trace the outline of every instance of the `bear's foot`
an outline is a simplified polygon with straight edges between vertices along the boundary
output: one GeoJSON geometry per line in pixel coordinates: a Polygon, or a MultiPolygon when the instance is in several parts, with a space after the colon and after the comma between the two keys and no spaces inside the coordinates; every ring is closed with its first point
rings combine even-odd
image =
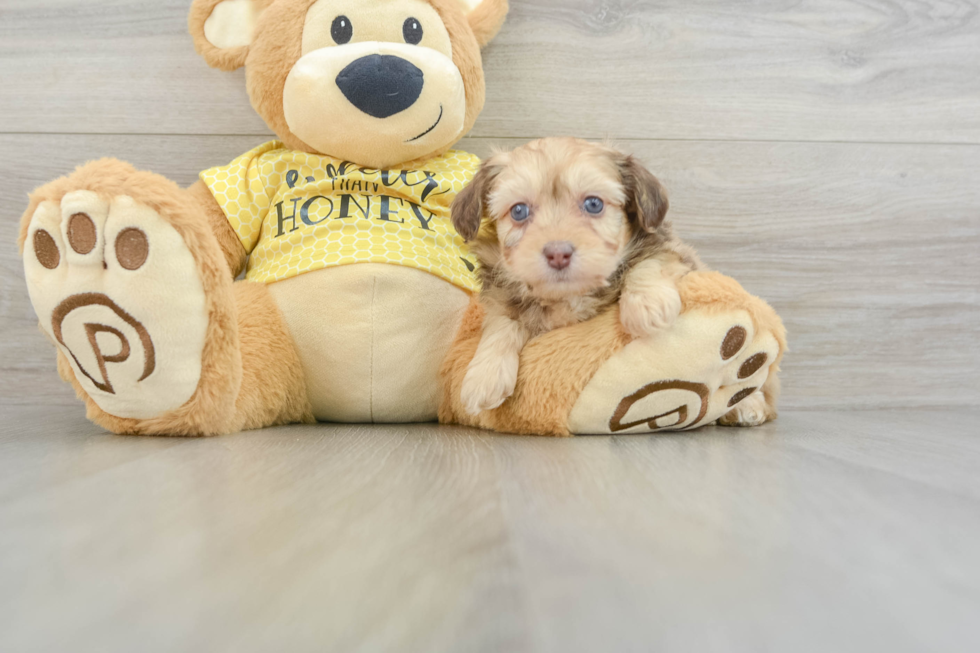
{"type": "Polygon", "coordinates": [[[126,195],[109,196],[89,190],[70,190],[57,199],[40,201],[30,218],[24,242],[24,263],[30,296],[42,327],[67,359],[78,385],[105,413],[119,418],[142,420],[154,418],[185,405],[193,396],[201,379],[203,352],[209,326],[208,304],[198,265],[184,239],[164,215],[126,195]]]}
{"type": "Polygon", "coordinates": [[[664,430],[688,430],[709,424],[721,418],[726,425],[753,426],[760,425],[775,416],[775,408],[768,406],[764,388],[781,351],[777,338],[769,330],[757,328],[747,312],[735,310],[713,314],[696,310],[683,314],[671,330],[645,338],[633,341],[606,362],[587,386],[573,408],[569,418],[569,431],[577,434],[654,432],[664,430]]]}
{"type": "Polygon", "coordinates": [[[785,332],[778,315],[765,302],[746,293],[736,281],[715,272],[697,272],[686,275],[678,284],[684,310],[670,327],[636,339],[624,331],[618,308],[589,321],[550,332],[529,342],[522,351],[515,393],[498,408],[471,415],[460,399],[464,376],[481,338],[483,311],[477,301],[469,309],[452,350],[443,367],[444,399],[440,411],[440,421],[515,433],[547,435],[632,434],[691,429],[713,423],[736,426],[756,426],[776,417],[779,363],[786,349],[785,332]]]}

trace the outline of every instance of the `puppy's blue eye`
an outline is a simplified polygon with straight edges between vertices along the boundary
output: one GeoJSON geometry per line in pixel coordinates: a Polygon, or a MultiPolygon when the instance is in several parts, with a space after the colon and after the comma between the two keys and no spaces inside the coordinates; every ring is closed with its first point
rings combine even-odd
{"type": "Polygon", "coordinates": [[[604,209],[604,203],[599,197],[587,197],[583,204],[583,207],[586,212],[593,215],[599,215],[604,209]]]}
{"type": "Polygon", "coordinates": [[[521,222],[527,220],[530,214],[530,209],[528,205],[522,203],[514,206],[511,210],[511,216],[514,221],[521,222]]]}

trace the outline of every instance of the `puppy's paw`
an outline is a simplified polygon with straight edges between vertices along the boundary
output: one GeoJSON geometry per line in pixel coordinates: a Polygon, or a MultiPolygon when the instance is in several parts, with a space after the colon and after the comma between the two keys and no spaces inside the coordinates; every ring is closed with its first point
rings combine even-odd
{"type": "Polygon", "coordinates": [[[646,288],[642,291],[624,291],[619,303],[621,324],[627,332],[635,338],[647,337],[659,330],[670,327],[681,313],[682,303],[678,290],[671,284],[661,284],[656,286],[646,288]]]}
{"type": "Polygon", "coordinates": [[[757,391],[737,405],[734,409],[718,420],[718,424],[724,426],[731,426],[748,427],[759,426],[769,421],[775,417],[775,410],[770,407],[766,401],[765,396],[762,391],[757,391]]]}
{"type": "Polygon", "coordinates": [[[516,385],[518,368],[518,356],[506,356],[501,358],[474,360],[469,367],[461,388],[461,402],[469,415],[475,416],[484,411],[495,409],[504,403],[513,393],[516,385]]]}

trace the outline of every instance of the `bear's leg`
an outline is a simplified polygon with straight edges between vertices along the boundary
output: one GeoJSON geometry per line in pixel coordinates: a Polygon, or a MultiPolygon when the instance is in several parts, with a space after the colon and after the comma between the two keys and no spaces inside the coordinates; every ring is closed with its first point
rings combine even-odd
{"type": "Polygon", "coordinates": [[[472,305],[443,368],[444,398],[440,413],[441,420],[508,432],[550,435],[642,433],[696,428],[720,420],[727,425],[756,426],[776,417],[779,364],[786,349],[785,332],[779,317],[765,302],[748,294],[735,281],[717,273],[701,271],[688,274],[678,284],[684,310],[671,327],[642,338],[633,338],[624,331],[616,308],[590,321],[550,332],[532,341],[522,350],[517,386],[512,397],[499,408],[470,417],[460,403],[460,384],[481,336],[483,313],[479,304],[472,305]]]}
{"type": "Polygon", "coordinates": [[[89,418],[112,432],[129,434],[208,435],[309,418],[300,369],[288,332],[264,285],[234,284],[228,262],[200,199],[165,179],[109,159],[88,164],[35,192],[22,222],[20,241],[29,293],[42,327],[58,348],[60,374],[87,403],[89,418]]]}
{"type": "Polygon", "coordinates": [[[246,430],[282,424],[315,422],[308,395],[303,369],[290,333],[280,310],[266,284],[242,281],[234,284],[238,322],[238,339],[242,365],[241,385],[237,396],[232,430],[246,430]]]}

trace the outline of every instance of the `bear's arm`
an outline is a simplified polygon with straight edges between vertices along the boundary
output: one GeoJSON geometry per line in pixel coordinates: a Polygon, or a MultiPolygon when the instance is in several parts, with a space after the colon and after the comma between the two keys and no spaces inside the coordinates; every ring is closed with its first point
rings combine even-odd
{"type": "Polygon", "coordinates": [[[224,212],[205,183],[199,180],[187,189],[195,203],[199,206],[218,242],[233,277],[236,277],[244,270],[247,258],[247,253],[242,243],[224,212]]]}

